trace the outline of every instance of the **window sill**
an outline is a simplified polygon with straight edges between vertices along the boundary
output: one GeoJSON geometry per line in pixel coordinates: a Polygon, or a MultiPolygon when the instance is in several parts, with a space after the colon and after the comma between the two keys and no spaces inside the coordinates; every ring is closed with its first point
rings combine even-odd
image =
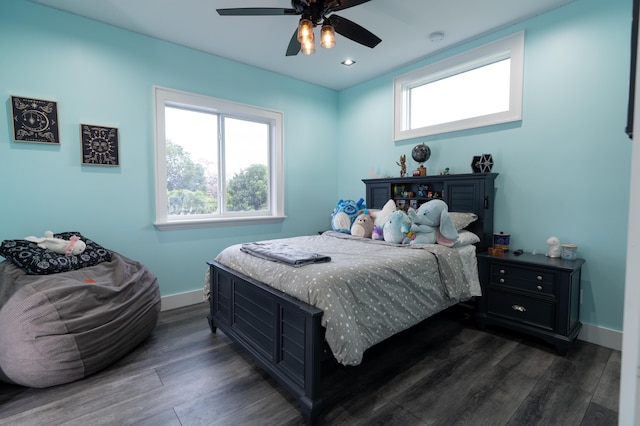
{"type": "Polygon", "coordinates": [[[175,220],[168,222],[157,222],[153,224],[158,230],[174,230],[193,229],[213,227],[244,225],[253,225],[277,223],[282,222],[287,216],[262,216],[260,217],[233,217],[210,219],[211,218],[199,220],[198,219],[180,220],[175,220]]]}

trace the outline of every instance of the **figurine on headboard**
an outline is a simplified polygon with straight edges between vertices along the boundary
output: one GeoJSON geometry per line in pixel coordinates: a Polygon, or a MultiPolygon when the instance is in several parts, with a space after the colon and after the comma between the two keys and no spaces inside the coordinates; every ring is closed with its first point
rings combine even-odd
{"type": "Polygon", "coordinates": [[[401,167],[400,176],[401,177],[405,177],[406,173],[406,157],[405,155],[401,155],[400,158],[400,162],[396,162],[397,165],[401,167]]]}
{"type": "Polygon", "coordinates": [[[561,253],[561,246],[560,242],[558,238],[554,236],[548,238],[546,242],[548,246],[548,250],[546,254],[547,257],[555,258],[559,258],[561,253]]]}

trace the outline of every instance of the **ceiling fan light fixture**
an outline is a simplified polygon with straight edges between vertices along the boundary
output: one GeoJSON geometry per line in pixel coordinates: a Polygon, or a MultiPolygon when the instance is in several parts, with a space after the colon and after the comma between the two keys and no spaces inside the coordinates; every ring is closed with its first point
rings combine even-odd
{"type": "Polygon", "coordinates": [[[310,55],[314,53],[315,53],[316,48],[315,47],[315,43],[313,37],[312,37],[310,41],[305,42],[301,44],[301,52],[305,55],[310,55]]]}
{"type": "Polygon", "coordinates": [[[312,21],[303,17],[299,22],[298,29],[297,38],[301,45],[303,45],[308,42],[314,40],[313,29],[314,29],[314,25],[312,21]]]}
{"type": "MultiPolygon", "coordinates": [[[[301,51],[308,55],[315,52],[314,29],[322,22],[320,41],[321,46],[325,48],[331,48],[335,46],[336,30],[342,36],[366,47],[373,48],[379,44],[382,40],[374,34],[354,22],[333,13],[357,6],[372,0],[291,0],[291,8],[261,7],[249,7],[216,9],[219,15],[230,16],[260,16],[295,15],[300,17],[298,25],[291,36],[285,53],[287,57],[297,55],[301,51]]],[[[244,31],[243,27],[238,31],[244,31]]]]}
{"type": "Polygon", "coordinates": [[[335,30],[333,26],[325,21],[322,25],[320,37],[321,37],[321,47],[326,48],[331,48],[335,47],[336,41],[335,30]]]}

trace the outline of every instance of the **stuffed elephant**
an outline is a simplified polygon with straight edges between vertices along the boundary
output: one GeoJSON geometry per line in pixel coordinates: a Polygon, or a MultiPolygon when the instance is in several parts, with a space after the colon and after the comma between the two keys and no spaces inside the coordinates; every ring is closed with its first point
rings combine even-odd
{"type": "Polygon", "coordinates": [[[408,215],[412,221],[411,230],[416,236],[411,244],[432,244],[437,243],[452,247],[458,236],[457,231],[448,211],[448,206],[443,200],[435,199],[422,204],[417,211],[411,207],[408,211],[408,215]]]}

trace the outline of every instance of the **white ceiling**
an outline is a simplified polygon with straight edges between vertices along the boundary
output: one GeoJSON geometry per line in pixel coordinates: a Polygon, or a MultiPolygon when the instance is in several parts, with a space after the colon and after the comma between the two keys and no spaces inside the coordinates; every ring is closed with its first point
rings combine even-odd
{"type": "Polygon", "coordinates": [[[335,49],[317,48],[316,53],[310,56],[299,55],[286,57],[285,52],[290,39],[296,28],[299,16],[218,16],[216,8],[259,7],[290,8],[292,3],[287,0],[29,0],[37,3],[123,28],[128,30],[238,61],[333,89],[340,90],[389,72],[439,51],[564,5],[575,0],[375,0],[335,13],[364,27],[382,39],[379,45],[371,49],[338,35],[335,49]],[[435,32],[442,32],[445,38],[439,42],[432,42],[429,35],[435,32]],[[340,62],[347,58],[355,59],[356,65],[346,67],[340,62]]]}

